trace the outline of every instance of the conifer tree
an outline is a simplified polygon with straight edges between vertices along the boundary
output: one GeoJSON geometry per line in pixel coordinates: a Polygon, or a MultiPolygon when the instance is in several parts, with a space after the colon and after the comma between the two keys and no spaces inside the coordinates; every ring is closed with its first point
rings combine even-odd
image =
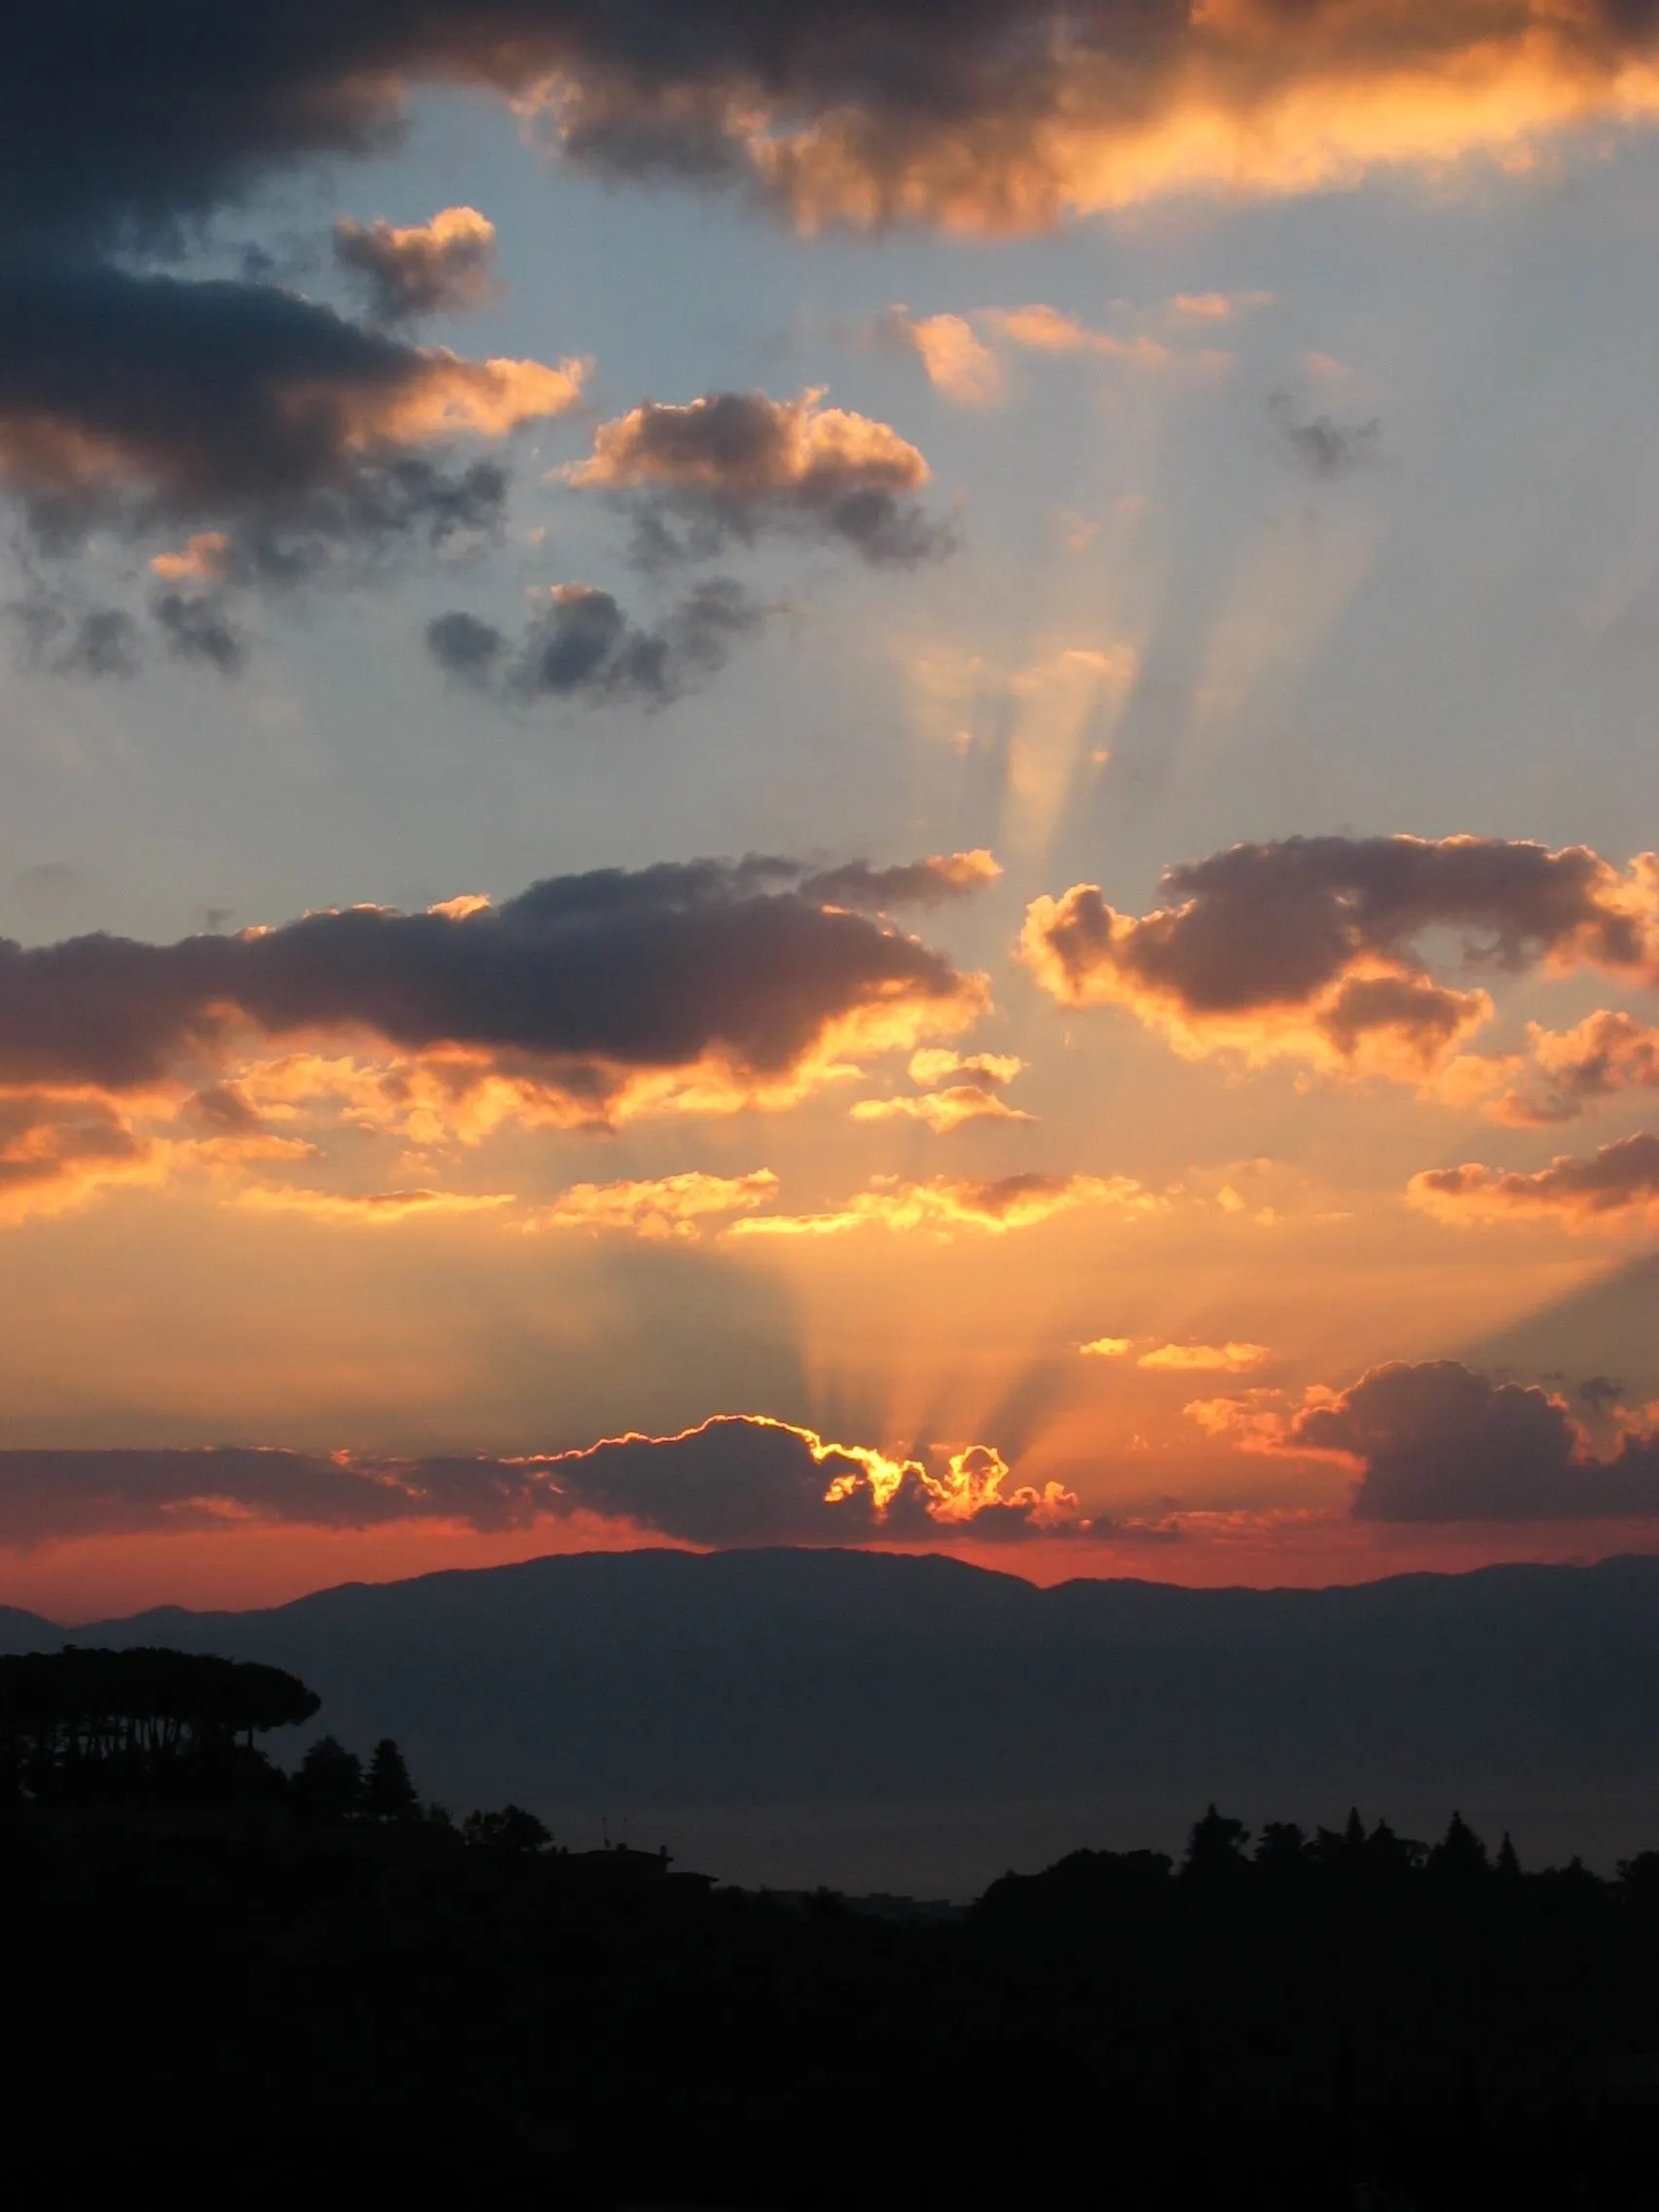
{"type": "Polygon", "coordinates": [[[362,1795],[362,1810],[368,1818],[386,1823],[410,1821],[419,1816],[419,1799],[403,1756],[394,1740],[387,1737],[376,1744],[372,1754],[362,1795]]]}

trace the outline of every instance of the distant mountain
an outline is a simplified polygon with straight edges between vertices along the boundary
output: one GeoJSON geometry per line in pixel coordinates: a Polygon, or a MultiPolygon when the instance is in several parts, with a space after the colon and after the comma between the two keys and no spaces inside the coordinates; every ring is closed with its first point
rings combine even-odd
{"type": "MultiPolygon", "coordinates": [[[[1077,1581],[1047,1591],[945,1558],[768,1549],[703,1556],[665,1551],[583,1555],[325,1591],[275,1609],[236,1614],[164,1609],[73,1630],[79,1643],[161,1642],[289,1667],[322,1694],[321,1726],[360,1749],[387,1732],[401,1741],[423,1791],[460,1808],[516,1800],[541,1813],[566,1841],[597,1841],[601,1824],[727,1879],[966,1895],[1009,1864],[1031,1867],[1080,1843],[1172,1845],[1212,1796],[1244,1818],[1338,1823],[1352,1802],[1417,1834],[1439,1830],[1454,1806],[1493,1833],[1508,1825],[1529,1863],[1577,1851],[1599,1863],[1659,1841],[1659,1559],[1620,1559],[1590,1567],[1513,1567],[1320,1591],[1196,1591],[1133,1581],[1077,1581]]],[[[54,1647],[71,1632],[0,1608],[0,1649],[54,1647]]]]}

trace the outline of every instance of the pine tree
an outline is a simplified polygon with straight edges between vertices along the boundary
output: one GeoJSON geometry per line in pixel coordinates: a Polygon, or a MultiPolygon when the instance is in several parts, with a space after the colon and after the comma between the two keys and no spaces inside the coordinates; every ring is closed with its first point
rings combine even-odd
{"type": "Polygon", "coordinates": [[[363,1771],[360,1759],[328,1734],[308,1748],[295,1777],[294,1795],[304,1812],[322,1819],[347,1819],[359,1809],[363,1791],[363,1771]]]}
{"type": "Polygon", "coordinates": [[[409,1821],[418,1817],[420,1810],[419,1799],[402,1754],[394,1740],[387,1738],[380,1741],[374,1748],[362,1795],[362,1809],[368,1818],[385,1823],[409,1821]]]}

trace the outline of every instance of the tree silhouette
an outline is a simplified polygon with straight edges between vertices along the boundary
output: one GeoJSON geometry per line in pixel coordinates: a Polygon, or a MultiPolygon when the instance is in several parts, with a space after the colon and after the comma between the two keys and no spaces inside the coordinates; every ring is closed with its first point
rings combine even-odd
{"type": "Polygon", "coordinates": [[[1243,1856],[1250,1832],[1242,1822],[1221,1815],[1213,1802],[1192,1829],[1182,1868],[1183,1877],[1196,1880],[1230,1879],[1243,1871],[1248,1863],[1243,1856]]]}
{"type": "Polygon", "coordinates": [[[363,1801],[364,1780],[361,1760],[330,1735],[325,1735],[309,1747],[294,1777],[294,1800],[305,1813],[325,1820],[345,1820],[359,1810],[363,1801]]]}
{"type": "Polygon", "coordinates": [[[461,1832],[466,1844],[503,1851],[537,1853],[550,1849],[553,1841],[551,1832],[536,1816],[516,1805],[509,1804],[497,1811],[476,1811],[468,1815],[462,1825],[461,1832]]]}
{"type": "Polygon", "coordinates": [[[367,1818],[383,1823],[410,1822],[420,1816],[420,1801],[397,1743],[388,1737],[379,1741],[374,1748],[361,1796],[361,1809],[367,1818]]]}
{"type": "Polygon", "coordinates": [[[67,1645],[61,1651],[0,1658],[0,1785],[9,1794],[51,1800],[155,1795],[223,1794],[240,1785],[281,1787],[273,1768],[253,1747],[254,1734],[312,1718],[321,1702],[298,1677],[272,1667],[150,1646],[117,1651],[67,1645]]]}
{"type": "Polygon", "coordinates": [[[1427,1870],[1443,1879],[1469,1882],[1490,1872],[1489,1855],[1485,1843],[1455,1810],[1444,1837],[1428,1854],[1427,1870]]]}

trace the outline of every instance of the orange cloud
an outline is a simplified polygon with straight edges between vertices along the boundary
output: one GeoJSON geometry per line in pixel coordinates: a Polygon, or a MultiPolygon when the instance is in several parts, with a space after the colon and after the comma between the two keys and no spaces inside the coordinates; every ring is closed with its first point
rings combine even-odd
{"type": "Polygon", "coordinates": [[[1128,1338],[1102,1337],[1080,1345],[1079,1349],[1084,1356],[1111,1359],[1124,1357],[1132,1347],[1134,1339],[1128,1338]]]}
{"type": "Polygon", "coordinates": [[[576,1185],[562,1193],[553,1204],[535,1213],[526,1225],[531,1229],[621,1230],[649,1239],[695,1238],[703,1219],[744,1212],[769,1202],[777,1195],[778,1177],[768,1169],[727,1178],[692,1170],[661,1178],[576,1185]]]}
{"type": "Polygon", "coordinates": [[[1164,871],[1171,903],[1138,918],[1114,909],[1091,884],[1030,904],[1019,953],[1041,986],[1067,1007],[1119,1005],[1190,1058],[1233,1052],[1251,1065],[1288,1056],[1331,1072],[1380,1075],[1463,1095],[1492,1088],[1493,1071],[1457,1051],[1493,1013],[1487,991],[1439,982],[1426,973],[1417,943],[1429,931],[1453,932],[1464,939],[1468,960],[1514,974],[1540,964],[1557,973],[1586,964],[1632,975],[1653,973],[1659,945],[1655,863],[1644,855],[1622,872],[1589,850],[1462,836],[1436,839],[1322,837],[1242,846],[1164,871]]]}
{"type": "Polygon", "coordinates": [[[1557,1156],[1548,1167],[1533,1172],[1500,1171],[1475,1162],[1413,1176],[1406,1192],[1411,1202],[1444,1222],[1488,1223],[1530,1217],[1553,1219],[1568,1230],[1641,1231],[1659,1224],[1659,1136],[1642,1132],[1606,1145],[1588,1157],[1557,1156]]]}
{"type": "Polygon", "coordinates": [[[1137,1363],[1141,1369],[1181,1373],[1210,1371],[1239,1374],[1259,1366],[1272,1356],[1269,1347],[1246,1342],[1229,1342],[1218,1346],[1198,1344],[1166,1344],[1142,1353],[1137,1363]]]}
{"type": "Polygon", "coordinates": [[[1384,0],[1319,0],[1288,18],[1268,0],[1215,0],[1181,19],[1083,16],[1040,42],[1025,12],[993,7],[969,26],[950,17],[951,42],[908,61],[931,84],[942,74],[954,94],[931,107],[893,96],[891,75],[862,102],[853,80],[803,66],[784,97],[773,92],[758,58],[692,86],[563,71],[527,98],[571,158],[630,166],[655,141],[699,146],[705,168],[740,167],[802,228],[927,222],[970,234],[1044,231],[1064,217],[1110,212],[1174,194],[1284,195],[1354,186],[1374,170],[1441,169],[1473,155],[1524,166],[1551,137],[1589,121],[1644,124],[1659,114],[1659,80],[1641,17],[1621,19],[1592,0],[1525,0],[1511,8],[1488,0],[1455,11],[1384,0]]]}
{"type": "Polygon", "coordinates": [[[817,1214],[761,1216],[732,1223],[727,1235],[825,1236],[875,1226],[893,1231],[921,1231],[946,1237],[963,1228],[995,1235],[1035,1225],[1081,1206],[1103,1205],[1133,1218],[1159,1210],[1162,1202],[1129,1177],[1059,1176],[1026,1173],[992,1181],[953,1180],[941,1177],[921,1184],[880,1177],[840,1209],[817,1214]]]}
{"type": "Polygon", "coordinates": [[[746,539],[761,529],[817,532],[841,540],[871,563],[908,565],[948,552],[955,541],[951,530],[925,517],[916,497],[931,479],[922,454],[888,424],[855,413],[823,406],[824,389],[814,387],[793,401],[775,401],[762,392],[716,392],[679,406],[647,402],[596,429],[591,459],[563,472],[572,486],[610,492],[631,503],[658,551],[670,519],[679,518],[690,532],[684,550],[713,551],[731,535],[746,539]]]}
{"type": "Polygon", "coordinates": [[[999,1088],[1014,1080],[1024,1064],[1013,1055],[980,1054],[967,1057],[949,1050],[927,1049],[912,1055],[908,1073],[916,1083],[937,1084],[953,1074],[972,1079],[914,1095],[860,1101],[851,1108],[852,1117],[858,1121],[909,1120],[921,1122],[937,1133],[947,1133],[971,1121],[988,1119],[1029,1123],[1034,1117],[1011,1106],[998,1095],[999,1088]]]}
{"type": "Polygon", "coordinates": [[[512,1194],[472,1195],[429,1189],[409,1189],[351,1195],[281,1185],[255,1185],[239,1193],[233,1202],[251,1211],[301,1215],[311,1219],[356,1227],[388,1227],[412,1220],[495,1212],[515,1202],[512,1194]]]}
{"type": "Polygon", "coordinates": [[[180,551],[156,555],[149,564],[151,571],[166,582],[218,585],[225,580],[230,550],[230,540],[223,532],[204,532],[192,535],[180,551]]]}
{"type": "Polygon", "coordinates": [[[978,1085],[958,1085],[935,1092],[860,1101],[851,1108],[852,1119],[863,1122],[908,1120],[921,1123],[936,1133],[948,1133],[970,1122],[988,1120],[1029,1124],[1035,1117],[1009,1104],[997,1092],[978,1085]]]}
{"type": "Polygon", "coordinates": [[[1165,348],[1146,336],[1124,337],[1085,325],[1077,316],[1040,303],[1015,309],[983,311],[983,321],[1012,343],[1031,350],[1062,354],[1086,352],[1160,366],[1169,358],[1165,348]]]}
{"type": "Polygon", "coordinates": [[[1466,1083],[1493,1118],[1516,1126],[1545,1125],[1571,1120],[1600,1100],[1628,1090],[1659,1088],[1659,1032],[1622,1012],[1599,1010],[1566,1032],[1553,1032],[1535,1023],[1529,1024],[1527,1052],[1468,1061],[1466,1083]]]}
{"type": "Polygon", "coordinates": [[[386,320],[438,312],[452,312],[485,305],[498,289],[495,274],[497,246],[495,226],[477,210],[465,205],[446,207],[425,224],[399,228],[381,218],[366,226],[348,218],[335,223],[333,243],[336,263],[366,289],[374,311],[386,320]]]}
{"type": "Polygon", "coordinates": [[[571,358],[551,366],[533,360],[506,358],[469,360],[441,348],[419,349],[417,369],[401,387],[332,393],[304,386],[296,391],[292,405],[301,410],[325,397],[338,406],[349,445],[362,448],[383,442],[417,444],[462,435],[499,438],[525,424],[568,414],[578,402],[591,364],[571,358]]]}
{"type": "Polygon", "coordinates": [[[880,320],[879,331],[919,354],[932,385],[961,405],[983,408],[996,405],[1004,395],[1002,371],[994,353],[977,338],[969,319],[946,312],[922,318],[911,318],[903,307],[895,307],[880,320]]]}

